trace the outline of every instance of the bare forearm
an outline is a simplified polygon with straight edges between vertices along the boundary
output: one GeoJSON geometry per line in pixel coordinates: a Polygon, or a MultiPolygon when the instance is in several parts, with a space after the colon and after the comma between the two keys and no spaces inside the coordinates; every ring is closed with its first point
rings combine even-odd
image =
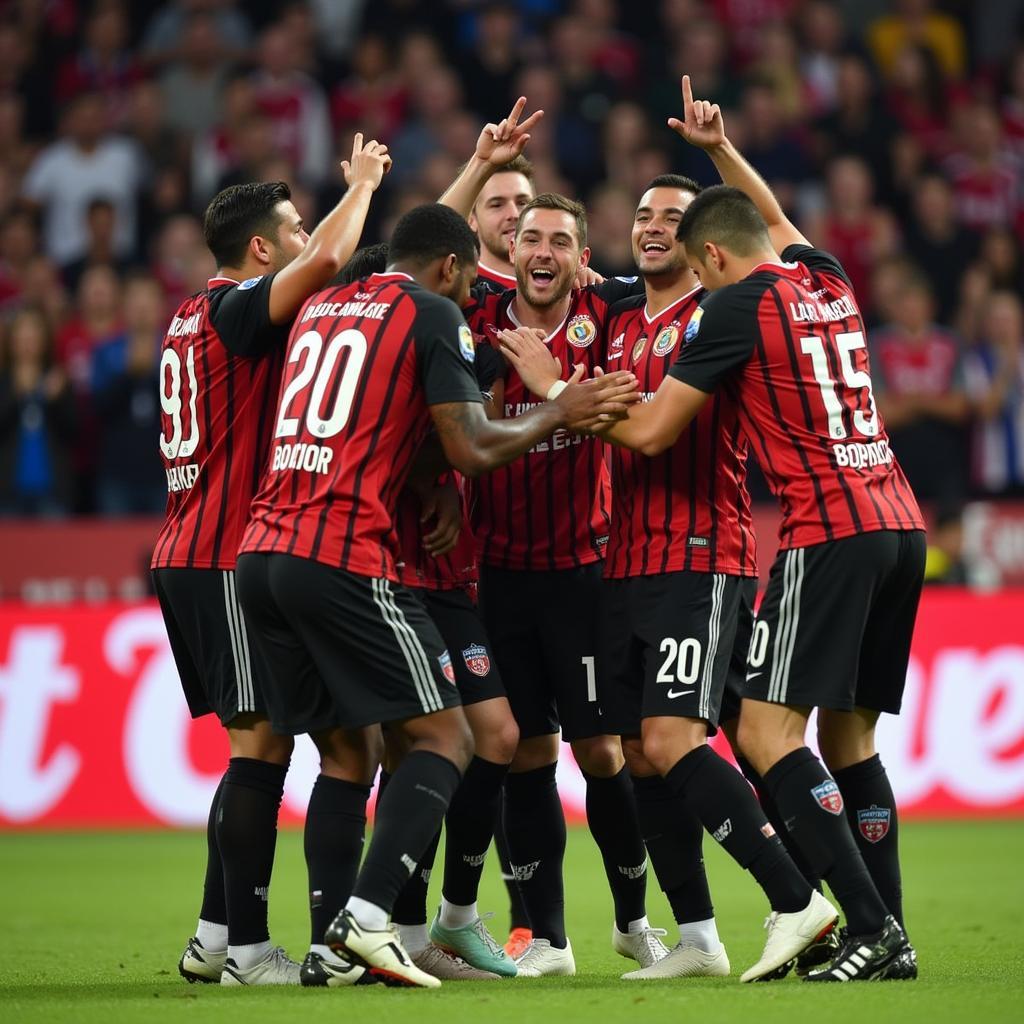
{"type": "Polygon", "coordinates": [[[447,206],[468,220],[481,190],[494,172],[493,165],[475,156],[470,158],[463,170],[440,198],[439,203],[447,206]]]}

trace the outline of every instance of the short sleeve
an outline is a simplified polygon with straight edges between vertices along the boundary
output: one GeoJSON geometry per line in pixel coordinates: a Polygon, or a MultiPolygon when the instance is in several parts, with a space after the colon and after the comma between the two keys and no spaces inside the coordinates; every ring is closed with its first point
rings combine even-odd
{"type": "Polygon", "coordinates": [[[210,320],[228,351],[237,356],[255,359],[286,343],[290,325],[276,325],[271,321],[269,307],[271,287],[275,274],[245,280],[238,285],[221,287],[210,293],[210,320]]]}
{"type": "Polygon", "coordinates": [[[781,254],[781,258],[787,262],[797,262],[801,263],[811,270],[833,274],[840,277],[849,285],[850,280],[840,261],[831,253],[800,243],[795,243],[786,247],[781,254]]]}
{"type": "Polygon", "coordinates": [[[713,393],[724,379],[743,366],[752,355],[758,334],[757,308],[763,289],[746,282],[724,288],[708,296],[694,313],[684,330],[683,346],[675,362],[669,371],[669,375],[706,393],[713,393]]]}
{"type": "Polygon", "coordinates": [[[428,405],[456,402],[482,402],[481,386],[474,371],[476,359],[476,347],[473,335],[457,306],[448,299],[422,291],[414,295],[417,311],[413,330],[419,378],[428,405]]]}
{"type": "Polygon", "coordinates": [[[475,351],[475,375],[481,392],[490,392],[496,380],[503,377],[505,373],[505,362],[499,351],[484,341],[477,341],[475,351]]]}
{"type": "Polygon", "coordinates": [[[632,277],[617,277],[609,278],[599,284],[591,286],[591,290],[610,306],[613,304],[645,293],[645,285],[643,279],[637,275],[632,277]]]}

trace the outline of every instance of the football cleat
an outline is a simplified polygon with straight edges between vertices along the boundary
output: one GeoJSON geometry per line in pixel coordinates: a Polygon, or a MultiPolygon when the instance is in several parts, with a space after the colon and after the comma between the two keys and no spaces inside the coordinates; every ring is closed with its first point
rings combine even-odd
{"type": "Polygon", "coordinates": [[[231,957],[226,959],[220,981],[223,986],[300,985],[300,964],[288,958],[283,948],[275,947],[266,958],[249,969],[241,970],[231,957]]]}
{"type": "Polygon", "coordinates": [[[442,927],[438,914],[430,926],[430,938],[432,943],[485,973],[508,977],[516,976],[517,970],[515,962],[493,938],[486,926],[484,918],[479,917],[470,924],[457,928],[442,927]]]}
{"type": "Polygon", "coordinates": [[[442,981],[470,981],[499,980],[500,976],[496,973],[479,969],[449,950],[431,944],[411,955],[413,963],[423,971],[442,981]]]}
{"type": "Polygon", "coordinates": [[[228,951],[212,951],[204,948],[197,937],[191,937],[178,963],[179,974],[191,984],[198,983],[219,983],[228,951]]]}
{"type": "Polygon", "coordinates": [[[803,977],[811,971],[832,961],[846,940],[847,934],[846,926],[834,928],[823,937],[821,941],[813,944],[797,957],[795,963],[795,972],[799,977],[803,977]]]}
{"type": "Polygon", "coordinates": [[[534,938],[520,958],[516,962],[518,978],[531,978],[547,976],[573,976],[576,972],[575,963],[570,943],[567,938],[565,949],[560,949],[552,946],[549,940],[541,938],[534,938]]]}
{"type": "Polygon", "coordinates": [[[612,942],[614,951],[625,958],[635,960],[642,969],[650,967],[669,955],[669,950],[659,938],[668,933],[663,929],[646,928],[636,933],[623,933],[613,923],[612,942]]]}
{"type": "Polygon", "coordinates": [[[511,959],[516,960],[523,955],[533,938],[533,933],[529,928],[517,927],[512,929],[506,942],[504,947],[505,951],[511,959]]]}
{"type": "Polygon", "coordinates": [[[339,959],[331,959],[310,950],[303,961],[300,970],[300,982],[303,987],[345,987],[353,985],[375,984],[376,979],[361,966],[339,959]]]}
{"type": "Polygon", "coordinates": [[[723,944],[715,953],[707,953],[692,945],[684,945],[681,941],[661,959],[649,966],[626,973],[621,976],[624,980],[652,980],[683,977],[724,977],[730,974],[730,963],[723,944]]]}
{"type": "Polygon", "coordinates": [[[396,926],[390,924],[384,929],[369,929],[362,926],[348,910],[342,910],[325,932],[325,942],[337,956],[364,967],[373,976],[387,985],[432,988],[440,987],[441,982],[415,965],[402,944],[396,926]]]}
{"type": "Polygon", "coordinates": [[[804,982],[835,982],[881,980],[911,980],[917,977],[916,955],[909,943],[903,930],[892,915],[887,915],[882,929],[873,935],[849,936],[831,963],[806,975],[804,982]]]}
{"type": "Polygon", "coordinates": [[[790,913],[772,912],[766,920],[767,937],[761,958],[741,975],[741,982],[764,981],[774,980],[788,972],[788,965],[811,945],[822,940],[827,933],[833,929],[838,919],[838,913],[833,905],[814,889],[809,903],[802,911],[790,913]],[[785,966],[786,971],[779,972],[785,966]]]}

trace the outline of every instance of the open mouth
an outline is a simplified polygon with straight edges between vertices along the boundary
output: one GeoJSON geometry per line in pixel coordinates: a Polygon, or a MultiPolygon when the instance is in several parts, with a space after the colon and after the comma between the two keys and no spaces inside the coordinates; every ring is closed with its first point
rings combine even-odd
{"type": "Polygon", "coordinates": [[[658,255],[666,253],[670,250],[664,243],[653,241],[649,241],[642,246],[642,252],[646,255],[658,255]]]}
{"type": "Polygon", "coordinates": [[[555,275],[553,271],[541,268],[530,271],[530,278],[534,285],[543,288],[548,286],[555,280],[555,275]]]}

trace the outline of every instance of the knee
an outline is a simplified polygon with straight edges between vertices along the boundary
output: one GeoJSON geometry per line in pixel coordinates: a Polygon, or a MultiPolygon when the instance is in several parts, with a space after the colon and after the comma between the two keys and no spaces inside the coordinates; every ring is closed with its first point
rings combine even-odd
{"type": "Polygon", "coordinates": [[[643,755],[649,763],[662,776],[666,775],[682,757],[705,743],[707,734],[706,725],[702,722],[686,719],[675,719],[665,720],[649,719],[644,722],[642,741],[643,755]]]}
{"type": "Polygon", "coordinates": [[[876,753],[873,737],[857,736],[847,736],[819,727],[818,734],[818,741],[821,757],[829,771],[833,773],[870,759],[876,753]]]}
{"type": "Polygon", "coordinates": [[[638,737],[622,738],[622,749],[626,767],[632,777],[647,777],[658,774],[658,770],[648,759],[644,754],[642,740],[638,737]]]}
{"type": "Polygon", "coordinates": [[[736,737],[735,752],[747,760],[759,774],[763,774],[770,765],[770,756],[761,741],[761,733],[749,719],[744,719],[742,715],[735,732],[736,737]]]}
{"type": "Polygon", "coordinates": [[[511,773],[521,773],[531,771],[558,762],[559,737],[556,733],[546,735],[530,737],[520,740],[510,765],[511,773]]]}
{"type": "Polygon", "coordinates": [[[574,741],[571,745],[574,756],[579,766],[586,774],[602,778],[609,778],[618,774],[622,769],[625,762],[621,740],[616,736],[605,735],[574,741]]]}
{"type": "Polygon", "coordinates": [[[520,735],[518,726],[510,713],[497,730],[489,734],[487,738],[487,759],[497,764],[511,764],[519,744],[520,735]]]}
{"type": "Polygon", "coordinates": [[[289,735],[282,735],[274,733],[266,719],[243,715],[235,719],[228,727],[230,756],[248,758],[285,766],[289,764],[294,747],[294,738],[289,735]]]}

